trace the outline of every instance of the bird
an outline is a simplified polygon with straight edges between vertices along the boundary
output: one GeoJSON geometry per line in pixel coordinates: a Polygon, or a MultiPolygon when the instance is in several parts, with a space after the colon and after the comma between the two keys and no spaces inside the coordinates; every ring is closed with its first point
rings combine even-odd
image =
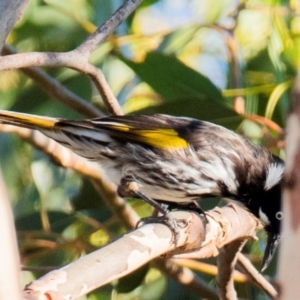
{"type": "Polygon", "coordinates": [[[125,196],[130,185],[134,195],[148,202],[164,214],[166,210],[162,206],[166,204],[174,205],[178,208],[188,206],[201,198],[212,197],[220,197],[239,204],[260,220],[267,235],[266,247],[262,261],[261,268],[262,272],[268,267],[279,243],[281,235],[280,231],[283,214],[281,207],[281,187],[285,166],[284,161],[264,148],[256,145],[249,140],[226,128],[209,122],[187,117],[172,116],[163,114],[145,115],[108,116],[99,118],[80,120],[72,120],[46,117],[0,110],[0,123],[13,125],[37,130],[83,157],[87,159],[99,162],[110,180],[119,186],[118,191],[121,196],[125,196]]]}

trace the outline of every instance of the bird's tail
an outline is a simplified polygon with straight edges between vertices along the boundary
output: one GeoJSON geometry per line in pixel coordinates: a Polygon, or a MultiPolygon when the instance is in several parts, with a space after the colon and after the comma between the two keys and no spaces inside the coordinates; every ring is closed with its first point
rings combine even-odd
{"type": "Polygon", "coordinates": [[[0,110],[0,124],[6,124],[38,130],[55,141],[72,150],[79,155],[91,159],[100,159],[107,151],[106,146],[114,140],[102,129],[97,129],[90,125],[90,123],[85,121],[73,121],[56,118],[52,118],[46,117],[13,112],[0,110]]]}
{"type": "Polygon", "coordinates": [[[13,112],[0,110],[0,123],[5,124],[13,125],[33,129],[40,129],[38,130],[47,129],[54,129],[58,119],[46,117],[41,117],[39,116],[13,112]]]}

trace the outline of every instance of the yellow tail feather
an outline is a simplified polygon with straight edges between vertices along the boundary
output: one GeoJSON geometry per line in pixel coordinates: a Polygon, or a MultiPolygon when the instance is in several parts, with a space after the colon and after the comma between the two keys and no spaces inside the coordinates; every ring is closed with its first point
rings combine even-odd
{"type": "Polygon", "coordinates": [[[39,116],[13,112],[8,111],[0,110],[0,123],[2,123],[20,126],[25,127],[40,129],[52,129],[56,126],[55,125],[58,120],[54,118],[44,117],[39,116]]]}

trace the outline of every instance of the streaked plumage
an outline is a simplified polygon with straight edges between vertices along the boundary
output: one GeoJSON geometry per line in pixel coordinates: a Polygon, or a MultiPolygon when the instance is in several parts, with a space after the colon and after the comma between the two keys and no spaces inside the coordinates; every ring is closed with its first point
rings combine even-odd
{"type": "Polygon", "coordinates": [[[98,118],[90,120],[76,121],[40,117],[4,111],[0,111],[0,122],[36,129],[82,156],[99,162],[105,170],[110,179],[118,185],[121,179],[127,176],[134,176],[141,192],[151,198],[160,201],[184,203],[208,196],[220,196],[244,205],[251,212],[262,221],[269,236],[269,242],[274,241],[268,247],[263,262],[263,268],[267,265],[279,239],[280,229],[280,221],[277,214],[282,211],[280,202],[281,196],[280,182],[284,171],[284,164],[282,160],[265,149],[257,146],[238,135],[222,127],[211,123],[189,118],[163,115],[143,116],[125,116],[98,118]]]}

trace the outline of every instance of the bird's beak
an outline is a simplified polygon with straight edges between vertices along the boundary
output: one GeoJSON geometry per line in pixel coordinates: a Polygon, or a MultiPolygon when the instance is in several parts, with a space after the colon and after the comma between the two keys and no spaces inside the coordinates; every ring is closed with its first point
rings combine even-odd
{"type": "Polygon", "coordinates": [[[261,272],[263,272],[266,270],[270,263],[279,243],[280,238],[280,234],[276,234],[268,232],[267,233],[267,242],[266,247],[263,258],[261,266],[261,272]]]}

